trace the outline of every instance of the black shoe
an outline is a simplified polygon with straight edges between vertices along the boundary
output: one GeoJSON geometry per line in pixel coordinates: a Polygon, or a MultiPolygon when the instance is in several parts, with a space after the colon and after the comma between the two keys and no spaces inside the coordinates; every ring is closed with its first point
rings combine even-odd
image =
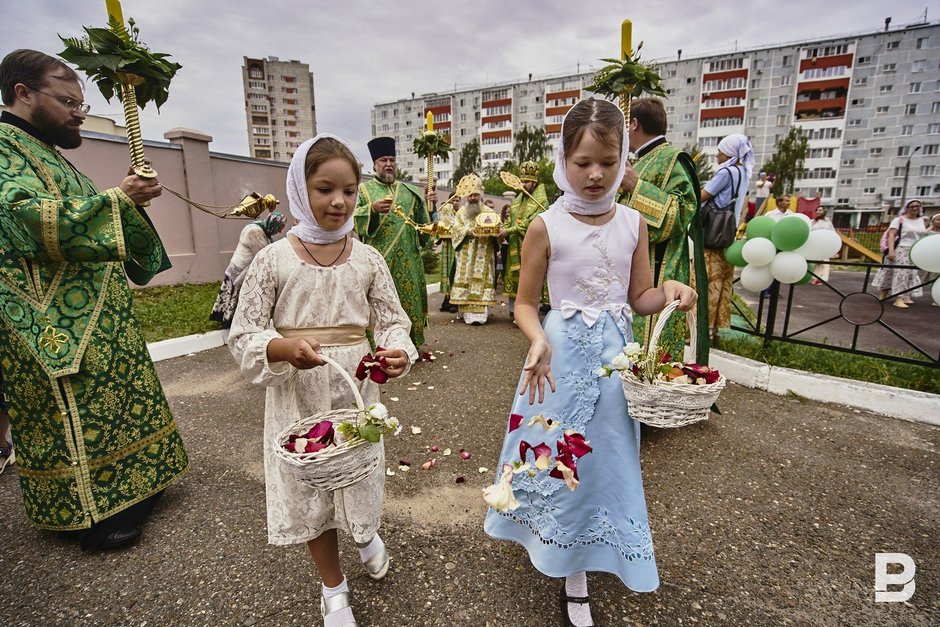
{"type": "Polygon", "coordinates": [[[141,537],[141,530],[136,527],[125,527],[117,530],[106,536],[102,542],[96,548],[99,550],[107,550],[123,548],[136,542],[141,537]]]}
{"type": "MultiPolygon", "coordinates": [[[[559,594],[560,607],[565,627],[577,627],[570,619],[568,612],[568,603],[583,604],[588,604],[590,601],[589,597],[572,597],[567,595],[565,584],[563,581],[559,594]]],[[[592,611],[589,608],[592,626],[600,627],[595,618],[592,611]]]]}
{"type": "Polygon", "coordinates": [[[448,305],[446,311],[450,313],[455,314],[459,312],[459,307],[456,305],[448,305]]]}

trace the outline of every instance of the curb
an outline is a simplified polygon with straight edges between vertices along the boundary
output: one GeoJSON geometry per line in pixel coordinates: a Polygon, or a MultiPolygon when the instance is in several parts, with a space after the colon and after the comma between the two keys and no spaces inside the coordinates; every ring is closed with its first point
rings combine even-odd
{"type": "MultiPolygon", "coordinates": [[[[197,334],[164,340],[146,344],[153,362],[161,361],[191,354],[224,346],[223,333],[220,329],[204,334],[197,334]]],[[[427,295],[439,293],[440,283],[434,283],[427,286],[427,295]]]]}

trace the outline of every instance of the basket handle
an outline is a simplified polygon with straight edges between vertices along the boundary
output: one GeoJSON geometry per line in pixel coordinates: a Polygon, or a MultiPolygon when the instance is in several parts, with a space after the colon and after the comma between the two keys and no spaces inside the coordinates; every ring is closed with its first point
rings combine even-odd
{"type": "Polygon", "coordinates": [[[348,384],[352,391],[356,400],[357,408],[361,411],[365,411],[365,405],[357,386],[350,376],[341,365],[326,355],[320,354],[319,356],[329,365],[331,366],[339,372],[348,384]]]}
{"type": "MultiPolygon", "coordinates": [[[[680,303],[679,299],[675,301],[668,303],[660,313],[656,324],[653,329],[647,349],[647,356],[652,359],[656,359],[657,347],[659,338],[668,320],[680,303]]],[[[684,362],[684,355],[680,358],[684,362]]]]}

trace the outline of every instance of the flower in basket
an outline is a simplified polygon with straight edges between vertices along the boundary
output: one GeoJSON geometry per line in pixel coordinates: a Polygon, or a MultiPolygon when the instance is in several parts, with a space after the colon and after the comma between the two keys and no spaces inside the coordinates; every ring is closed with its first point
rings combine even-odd
{"type": "Polygon", "coordinates": [[[288,442],[284,444],[284,448],[289,451],[297,453],[310,453],[317,452],[328,447],[336,444],[336,434],[333,423],[328,420],[323,420],[315,425],[303,434],[294,434],[288,437],[288,442]]]}
{"type": "Polygon", "coordinates": [[[685,374],[697,384],[711,384],[716,382],[720,379],[720,374],[718,370],[707,366],[703,366],[696,364],[686,364],[682,369],[685,374]]]}
{"type": "Polygon", "coordinates": [[[360,414],[357,422],[344,421],[337,427],[337,431],[348,439],[358,437],[373,443],[379,442],[382,436],[389,434],[397,435],[401,430],[401,426],[397,418],[391,417],[386,407],[380,403],[375,403],[360,414]]]}
{"type": "MultiPolygon", "coordinates": [[[[371,353],[367,353],[361,360],[357,367],[355,377],[361,381],[368,377],[373,381],[379,384],[383,384],[387,381],[389,377],[382,369],[388,367],[387,361],[384,357],[380,358],[374,357],[371,353]]],[[[376,352],[386,350],[379,346],[376,348],[376,352]]]]}
{"type": "Polygon", "coordinates": [[[598,376],[611,376],[612,372],[628,370],[638,379],[646,383],[663,382],[669,383],[705,385],[714,383],[718,381],[720,374],[717,369],[696,364],[685,364],[674,361],[669,353],[663,350],[658,351],[655,356],[648,355],[638,344],[631,342],[613,359],[612,363],[601,367],[597,372],[598,376]]]}

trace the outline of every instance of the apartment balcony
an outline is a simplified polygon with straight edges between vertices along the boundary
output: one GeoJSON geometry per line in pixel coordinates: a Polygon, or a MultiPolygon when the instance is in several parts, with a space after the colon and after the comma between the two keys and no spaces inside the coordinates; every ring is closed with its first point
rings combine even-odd
{"type": "Polygon", "coordinates": [[[820,118],[841,118],[845,116],[846,96],[836,98],[807,100],[798,102],[795,105],[794,114],[797,120],[802,120],[820,118]]]}

